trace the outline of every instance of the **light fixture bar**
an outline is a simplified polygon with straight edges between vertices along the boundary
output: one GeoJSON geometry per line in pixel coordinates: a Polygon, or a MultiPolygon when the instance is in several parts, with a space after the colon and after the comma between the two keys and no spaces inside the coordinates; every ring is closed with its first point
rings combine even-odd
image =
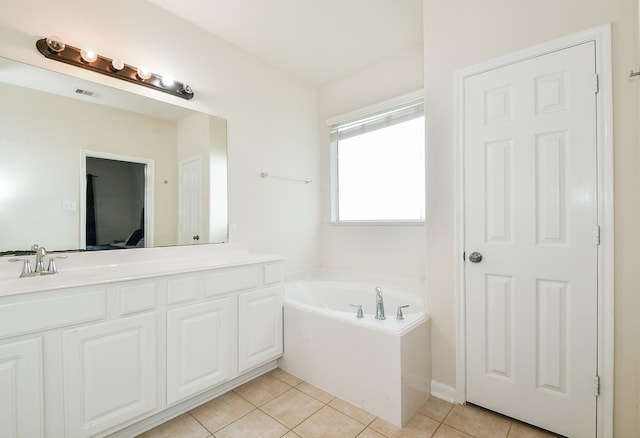
{"type": "Polygon", "coordinates": [[[147,87],[189,100],[194,97],[193,89],[187,84],[173,80],[169,81],[163,81],[161,76],[141,68],[134,67],[100,55],[95,55],[95,60],[89,62],[84,60],[87,56],[87,51],[68,45],[56,40],[43,38],[36,42],[36,46],[39,52],[47,58],[66,63],[78,67],[147,87]]]}

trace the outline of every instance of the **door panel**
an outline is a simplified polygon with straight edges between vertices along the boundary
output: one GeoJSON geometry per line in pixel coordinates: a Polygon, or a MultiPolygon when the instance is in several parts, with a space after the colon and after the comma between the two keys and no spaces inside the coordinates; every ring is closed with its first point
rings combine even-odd
{"type": "Polygon", "coordinates": [[[219,299],[186,307],[168,310],[167,316],[167,404],[173,404],[192,396],[228,379],[230,375],[230,358],[231,313],[229,296],[219,299]]]}
{"type": "Polygon", "coordinates": [[[556,432],[571,436],[595,436],[596,400],[593,389],[597,360],[597,247],[594,239],[597,223],[595,48],[594,43],[586,43],[473,76],[465,79],[464,146],[465,168],[465,252],[480,252],[483,258],[478,264],[466,260],[467,399],[471,402],[556,432]]]}
{"type": "Polygon", "coordinates": [[[190,244],[198,244],[201,238],[207,243],[206,236],[201,236],[202,230],[201,215],[202,205],[201,166],[201,161],[199,157],[189,161],[180,162],[180,185],[179,200],[180,204],[179,227],[179,239],[181,245],[190,244]]]}

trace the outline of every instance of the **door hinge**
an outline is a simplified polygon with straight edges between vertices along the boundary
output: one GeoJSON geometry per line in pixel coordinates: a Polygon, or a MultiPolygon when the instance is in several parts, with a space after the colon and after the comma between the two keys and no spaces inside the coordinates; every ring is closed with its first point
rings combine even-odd
{"type": "Polygon", "coordinates": [[[600,395],[600,378],[597,374],[594,379],[594,395],[597,397],[601,396],[600,395]]]}
{"type": "Polygon", "coordinates": [[[596,225],[595,238],[595,243],[596,245],[600,245],[601,238],[600,227],[599,225],[596,225]]]}
{"type": "Polygon", "coordinates": [[[594,85],[595,86],[594,93],[597,94],[599,93],[599,75],[597,74],[595,74],[594,85]]]}

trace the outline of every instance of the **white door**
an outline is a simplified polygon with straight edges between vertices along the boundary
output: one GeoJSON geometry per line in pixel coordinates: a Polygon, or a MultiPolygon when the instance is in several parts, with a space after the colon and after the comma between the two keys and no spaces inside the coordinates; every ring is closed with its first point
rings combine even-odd
{"type": "Polygon", "coordinates": [[[465,251],[467,370],[467,401],[558,433],[574,437],[594,437],[596,432],[596,397],[594,386],[597,370],[597,217],[595,44],[590,42],[506,66],[467,78],[464,83],[465,251]]]}
{"type": "Polygon", "coordinates": [[[200,242],[201,236],[201,210],[202,206],[201,195],[202,191],[201,182],[201,161],[199,157],[191,160],[181,162],[180,165],[179,213],[179,236],[180,244],[195,244],[200,242]]]}

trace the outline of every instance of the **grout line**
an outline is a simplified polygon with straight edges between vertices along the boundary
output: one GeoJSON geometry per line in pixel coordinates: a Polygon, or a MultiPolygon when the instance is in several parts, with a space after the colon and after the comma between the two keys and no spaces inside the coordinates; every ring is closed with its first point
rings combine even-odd
{"type": "Polygon", "coordinates": [[[211,435],[213,435],[213,432],[211,431],[194,416],[191,413],[191,411],[187,411],[188,414],[199,424],[211,435]]]}

